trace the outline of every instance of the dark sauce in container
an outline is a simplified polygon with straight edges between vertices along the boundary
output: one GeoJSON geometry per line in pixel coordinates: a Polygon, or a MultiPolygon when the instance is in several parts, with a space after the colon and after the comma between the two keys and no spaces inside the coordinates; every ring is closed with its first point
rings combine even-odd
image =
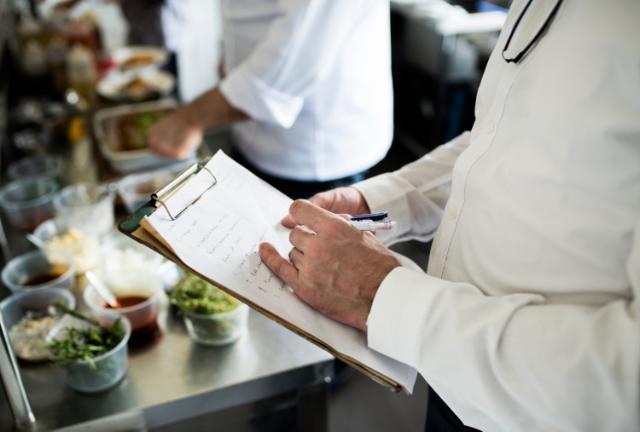
{"type": "Polygon", "coordinates": [[[59,265],[54,265],[47,270],[43,272],[26,278],[21,284],[23,287],[28,288],[50,282],[58,278],[64,274],[68,269],[67,267],[59,265]]]}
{"type": "Polygon", "coordinates": [[[148,297],[132,295],[133,296],[119,296],[115,298],[120,306],[118,307],[113,307],[108,304],[105,304],[104,307],[108,309],[117,309],[121,308],[130,307],[142,303],[148,299],[148,297]]]}
{"type": "MultiPolygon", "coordinates": [[[[147,314],[140,320],[132,320],[132,332],[130,340],[130,344],[135,345],[140,345],[145,344],[155,339],[159,334],[159,329],[157,323],[157,312],[147,314]]],[[[123,308],[127,308],[135,306],[148,300],[149,297],[137,295],[129,295],[125,296],[115,296],[120,307],[112,307],[106,303],[102,306],[107,309],[117,310],[123,308]]]]}

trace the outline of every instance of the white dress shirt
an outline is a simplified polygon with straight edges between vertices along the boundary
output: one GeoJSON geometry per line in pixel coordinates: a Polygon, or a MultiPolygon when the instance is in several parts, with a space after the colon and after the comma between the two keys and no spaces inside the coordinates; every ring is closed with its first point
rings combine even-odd
{"type": "Polygon", "coordinates": [[[220,89],[231,104],[248,114],[253,119],[231,127],[235,142],[247,159],[267,173],[280,177],[308,181],[332,180],[354,174],[370,167],[383,158],[390,146],[392,135],[392,93],[390,61],[389,3],[385,0],[222,0],[224,63],[228,73],[221,83],[220,89]]]}
{"type": "MultiPolygon", "coordinates": [[[[373,211],[386,209],[399,224],[398,238],[428,238],[436,234],[427,275],[400,268],[391,272],[379,287],[368,321],[368,339],[370,347],[415,367],[465,424],[488,431],[640,431],[640,29],[640,1],[628,0],[612,2],[564,0],[546,33],[519,64],[507,64],[500,55],[505,41],[526,1],[516,0],[488,65],[477,98],[474,129],[395,173],[374,178],[359,185],[373,211]]],[[[514,38],[514,44],[525,47],[556,1],[534,1],[514,38]]]]}

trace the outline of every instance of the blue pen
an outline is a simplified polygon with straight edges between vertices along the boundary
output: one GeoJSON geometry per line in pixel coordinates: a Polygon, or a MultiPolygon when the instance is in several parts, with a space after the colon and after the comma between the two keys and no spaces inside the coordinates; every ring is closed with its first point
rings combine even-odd
{"type": "Polygon", "coordinates": [[[351,221],[362,221],[366,220],[373,221],[381,221],[387,218],[388,216],[388,212],[378,212],[374,213],[364,214],[354,215],[350,217],[351,221]]]}
{"type": "Polygon", "coordinates": [[[351,225],[362,231],[390,230],[395,226],[395,222],[388,219],[388,212],[379,212],[375,213],[355,215],[350,218],[351,225]]]}

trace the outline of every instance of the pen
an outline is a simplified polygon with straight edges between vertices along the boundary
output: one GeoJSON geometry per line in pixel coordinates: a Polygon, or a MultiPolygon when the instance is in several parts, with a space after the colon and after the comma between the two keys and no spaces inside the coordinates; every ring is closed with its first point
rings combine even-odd
{"type": "Polygon", "coordinates": [[[384,211],[382,212],[371,213],[365,214],[354,215],[349,218],[353,221],[367,220],[376,221],[380,221],[386,219],[388,216],[388,212],[384,211]]]}
{"type": "Polygon", "coordinates": [[[388,230],[392,229],[395,225],[395,221],[387,220],[380,221],[366,220],[355,220],[351,219],[350,224],[356,228],[361,231],[367,231],[388,230]]]}

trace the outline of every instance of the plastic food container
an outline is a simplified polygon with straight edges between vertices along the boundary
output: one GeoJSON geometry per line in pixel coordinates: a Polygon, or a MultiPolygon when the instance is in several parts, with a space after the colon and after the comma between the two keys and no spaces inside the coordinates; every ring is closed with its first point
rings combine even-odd
{"type": "MultiPolygon", "coordinates": [[[[157,318],[160,306],[160,291],[152,292],[145,301],[136,304],[132,306],[113,309],[106,308],[106,303],[90,283],[84,290],[84,300],[91,310],[92,313],[101,325],[105,325],[112,321],[119,316],[125,316],[130,322],[134,340],[143,340],[152,337],[158,329],[157,322],[157,318]]],[[[141,297],[150,293],[144,294],[140,293],[141,297]]]]}
{"type": "Polygon", "coordinates": [[[86,233],[100,237],[112,231],[115,223],[114,214],[114,192],[109,185],[104,185],[85,183],[80,183],[64,188],[54,200],[54,204],[58,219],[64,220],[67,228],[77,228],[86,233]]]}
{"type": "Polygon", "coordinates": [[[38,177],[34,178],[27,178],[13,181],[0,190],[0,204],[7,215],[12,224],[17,228],[24,231],[30,232],[41,223],[54,216],[53,205],[54,197],[59,188],[57,181],[55,179],[47,177],[38,177]]]}
{"type": "Polygon", "coordinates": [[[47,245],[46,251],[49,258],[54,262],[63,254],[70,256],[73,260],[76,274],[82,274],[89,270],[93,269],[97,266],[100,254],[98,239],[93,235],[87,234],[78,229],[78,236],[70,236],[63,242],[58,240],[69,234],[66,222],[60,219],[54,219],[45,222],[37,227],[33,234],[47,245]],[[58,241],[54,241],[57,237],[58,241]]]}
{"type": "MultiPolygon", "coordinates": [[[[72,388],[80,392],[91,393],[99,392],[110,388],[114,386],[125,376],[128,366],[128,353],[127,346],[131,333],[131,325],[127,319],[123,318],[122,320],[125,332],[124,336],[117,346],[110,351],[94,358],[94,366],[85,361],[78,361],[61,366],[67,371],[67,384],[72,388]]],[[[105,325],[111,325],[114,321],[105,321],[105,325]]]]}
{"type": "Polygon", "coordinates": [[[228,312],[218,314],[204,315],[193,314],[183,311],[183,317],[189,336],[196,342],[204,345],[217,346],[225,345],[234,342],[242,336],[246,330],[249,308],[241,303],[238,307],[228,312]]]}
{"type": "Polygon", "coordinates": [[[63,301],[71,309],[75,308],[75,299],[71,292],[65,289],[53,287],[30,291],[24,291],[15,293],[3,300],[0,304],[0,310],[3,322],[7,331],[20,321],[27,311],[42,311],[59,301],[63,301]]]}
{"type": "Polygon", "coordinates": [[[15,180],[39,176],[44,177],[50,177],[59,182],[61,181],[63,170],[63,162],[62,157],[50,155],[41,155],[24,158],[12,163],[8,169],[8,174],[10,179],[15,180]]]}
{"type": "Polygon", "coordinates": [[[157,316],[159,309],[163,285],[160,269],[164,261],[161,256],[147,248],[120,234],[115,234],[108,238],[102,248],[101,266],[97,269],[96,274],[118,299],[137,297],[143,297],[147,300],[126,307],[114,309],[106,309],[106,303],[92,286],[87,286],[84,295],[85,301],[100,322],[107,318],[112,318],[121,314],[127,317],[131,322],[134,335],[132,339],[136,341],[145,339],[155,334],[157,327],[157,316]]]}
{"type": "Polygon", "coordinates": [[[170,182],[177,176],[179,172],[188,168],[191,162],[186,160],[186,162],[178,163],[169,169],[163,169],[145,173],[128,175],[117,183],[117,190],[128,211],[132,213],[148,201],[150,200],[151,194],[155,192],[170,182]]]}
{"type": "Polygon", "coordinates": [[[52,264],[47,257],[42,251],[34,251],[19,256],[11,260],[3,269],[1,275],[2,282],[13,292],[32,291],[38,290],[46,288],[57,287],[69,290],[73,288],[75,277],[75,269],[72,261],[69,258],[66,265],[52,264]],[[26,286],[25,283],[30,280],[35,281],[26,286]],[[36,283],[34,282],[42,279],[43,283],[36,283]]]}
{"type": "MultiPolygon", "coordinates": [[[[116,172],[127,173],[166,166],[176,163],[176,160],[158,157],[146,148],[137,150],[122,151],[119,130],[119,123],[122,117],[134,114],[158,111],[168,111],[174,109],[179,105],[172,99],[164,99],[159,101],[125,105],[112,108],[107,108],[96,112],[93,122],[94,129],[99,148],[102,155],[116,172]]],[[[193,161],[195,153],[187,159],[193,161]]]]}

